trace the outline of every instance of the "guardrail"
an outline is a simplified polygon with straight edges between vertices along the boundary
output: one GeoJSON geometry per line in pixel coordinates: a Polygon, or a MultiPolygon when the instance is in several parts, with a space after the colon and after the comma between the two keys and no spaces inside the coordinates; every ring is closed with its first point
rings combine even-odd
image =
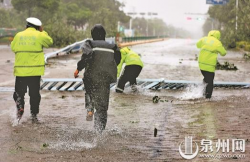
{"type": "Polygon", "coordinates": [[[159,37],[155,36],[151,36],[149,37],[122,37],[122,43],[127,42],[138,41],[145,40],[156,39],[159,37]]]}
{"type": "MultiPolygon", "coordinates": [[[[47,60],[50,58],[59,56],[63,55],[67,55],[71,53],[73,53],[80,52],[81,50],[81,48],[85,41],[89,39],[84,39],[84,40],[77,42],[74,43],[63,48],[53,52],[47,53],[45,55],[45,63],[47,63],[47,60]]],[[[113,37],[109,37],[111,38],[105,38],[105,40],[109,43],[115,43],[115,38],[113,37]]]]}
{"type": "MultiPolygon", "coordinates": [[[[79,78],[73,79],[75,78],[45,78],[41,79],[41,90],[56,91],[75,91],[84,90],[83,80],[79,78]]],[[[175,80],[166,80],[162,78],[163,79],[137,79],[138,86],[139,86],[144,89],[157,90],[166,89],[170,89],[175,90],[182,89],[190,85],[194,85],[201,84],[201,82],[195,81],[175,80]]],[[[215,82],[214,85],[215,88],[237,89],[245,89],[250,88],[250,83],[234,82],[215,82]]],[[[0,87],[0,92],[3,92],[14,91],[14,87],[0,87]]],[[[110,84],[110,88],[114,90],[116,83],[110,84]]],[[[127,83],[125,87],[126,87],[130,86],[127,83]]]]}
{"type": "MultiPolygon", "coordinates": [[[[192,81],[178,80],[174,80],[154,79],[137,79],[138,86],[142,87],[144,89],[158,90],[163,89],[181,89],[186,87],[189,85],[201,84],[201,82],[192,81]]],[[[74,79],[69,78],[53,79],[48,79],[44,78],[46,79],[42,79],[41,90],[48,90],[69,91],[84,90],[83,82],[81,78],[74,79]]],[[[224,88],[231,88],[235,89],[240,88],[248,88],[250,87],[250,83],[232,82],[215,82],[213,87],[224,88]]],[[[110,84],[110,88],[114,88],[116,84],[117,83],[110,84]]],[[[127,83],[125,87],[126,87],[130,86],[127,83]]]]}
{"type": "Polygon", "coordinates": [[[12,28],[0,28],[0,36],[12,36],[13,37],[16,33],[22,31],[20,29],[12,28]]]}
{"type": "Polygon", "coordinates": [[[59,56],[64,55],[70,54],[70,53],[74,52],[78,52],[80,51],[83,44],[87,39],[77,42],[74,43],[65,47],[54,52],[46,53],[45,56],[45,63],[47,63],[47,60],[50,58],[59,56]]]}
{"type": "MultiPolygon", "coordinates": [[[[87,39],[84,39],[84,40],[77,42],[74,43],[56,51],[48,53],[45,54],[45,63],[47,63],[47,60],[50,58],[59,56],[64,55],[65,55],[76,52],[80,52],[83,44],[87,39]]],[[[121,47],[135,45],[139,44],[148,43],[159,41],[162,41],[164,36],[158,36],[160,37],[154,36],[150,36],[152,37],[123,37],[122,42],[117,44],[121,47]]],[[[108,37],[110,38],[105,38],[106,41],[110,43],[116,43],[115,41],[115,37],[108,37]]]]}
{"type": "Polygon", "coordinates": [[[121,43],[132,42],[137,41],[150,40],[154,39],[167,38],[167,36],[139,36],[137,37],[122,37],[121,43]]]}
{"type": "Polygon", "coordinates": [[[137,45],[142,44],[151,43],[155,42],[164,41],[164,39],[163,38],[159,38],[157,39],[144,40],[136,41],[128,42],[120,43],[117,45],[121,48],[124,47],[137,45]]]}

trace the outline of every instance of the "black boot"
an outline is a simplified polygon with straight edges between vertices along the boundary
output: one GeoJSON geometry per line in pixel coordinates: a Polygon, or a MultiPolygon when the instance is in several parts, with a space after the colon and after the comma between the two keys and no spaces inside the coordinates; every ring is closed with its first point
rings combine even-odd
{"type": "Polygon", "coordinates": [[[37,117],[37,114],[32,114],[31,116],[32,124],[40,124],[40,123],[37,117]]]}
{"type": "Polygon", "coordinates": [[[116,93],[122,93],[124,92],[119,89],[116,89],[116,93]]]}

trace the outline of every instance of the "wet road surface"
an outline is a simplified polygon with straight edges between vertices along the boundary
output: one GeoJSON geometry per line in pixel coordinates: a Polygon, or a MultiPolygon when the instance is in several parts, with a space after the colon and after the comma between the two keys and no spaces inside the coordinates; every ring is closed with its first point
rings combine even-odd
{"type": "MultiPolygon", "coordinates": [[[[15,108],[11,92],[0,92],[0,108],[0,162],[19,161],[23,162],[44,161],[52,162],[57,161],[160,161],[249,161],[250,157],[249,149],[250,119],[250,93],[249,89],[215,89],[212,100],[205,100],[202,96],[202,86],[192,86],[182,90],[167,90],[153,91],[140,89],[138,93],[132,93],[128,87],[123,95],[111,92],[107,129],[101,136],[93,132],[93,122],[85,122],[84,92],[57,92],[41,91],[42,97],[39,118],[43,124],[36,125],[31,124],[29,113],[29,96],[26,94],[26,104],[24,116],[20,124],[15,124],[15,108]],[[213,140],[213,149],[216,150],[216,142],[220,139],[246,139],[245,153],[235,152],[240,155],[245,154],[244,159],[222,158],[200,158],[201,151],[193,160],[186,160],[179,155],[179,145],[185,140],[185,136],[192,136],[194,141],[200,145],[202,139],[213,140]],[[152,98],[157,94],[161,99],[159,103],[153,103],[152,98]],[[155,127],[158,131],[156,137],[153,136],[155,127]]],[[[139,78],[163,78],[171,80],[180,80],[201,81],[202,79],[195,56],[199,52],[195,47],[196,40],[172,39],[166,41],[136,46],[131,48],[137,52],[141,53],[145,66],[139,78]]],[[[226,71],[220,70],[216,71],[215,81],[249,82],[250,64],[243,59],[243,53],[230,51],[226,57],[219,57],[220,61],[231,61],[240,69],[236,71],[226,71]]],[[[80,57],[79,53],[65,57],[50,59],[44,78],[68,78],[73,76],[77,61],[80,57]]],[[[1,86],[14,86],[14,78],[2,68],[11,69],[14,55],[7,51],[10,63],[6,63],[5,57],[1,55],[1,86]]]]}

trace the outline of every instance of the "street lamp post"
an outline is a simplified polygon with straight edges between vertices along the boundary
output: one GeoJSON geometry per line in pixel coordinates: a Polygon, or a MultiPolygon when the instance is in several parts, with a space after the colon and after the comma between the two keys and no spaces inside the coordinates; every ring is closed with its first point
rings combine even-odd
{"type": "MultiPolygon", "coordinates": [[[[146,19],[147,23],[146,30],[146,36],[150,35],[149,34],[148,31],[149,33],[148,19],[146,19]]],[[[156,13],[148,12],[147,15],[150,16],[155,16],[159,14],[157,13],[156,13]]],[[[129,29],[132,30],[133,18],[130,19],[129,29]]],[[[137,15],[137,13],[133,12],[128,12],[127,14],[131,16],[137,15]]],[[[142,16],[146,15],[146,13],[138,13],[142,16]]],[[[155,27],[153,30],[153,31],[155,35],[155,27]]]]}
{"type": "Polygon", "coordinates": [[[146,35],[148,38],[148,19],[146,19],[147,23],[146,31],[146,35]]]}
{"type": "Polygon", "coordinates": [[[238,18],[237,14],[238,12],[238,0],[236,0],[236,21],[235,28],[237,33],[238,26],[237,22],[238,18]]]}
{"type": "MultiPolygon", "coordinates": [[[[155,28],[155,24],[153,24],[153,34],[155,37],[156,33],[155,28]]],[[[152,16],[157,16],[159,14],[157,13],[151,13],[152,16]]]]}
{"type": "Polygon", "coordinates": [[[131,31],[132,27],[132,23],[133,19],[131,17],[130,22],[129,28],[131,31]]]}
{"type": "Polygon", "coordinates": [[[120,32],[120,21],[118,21],[117,27],[117,31],[120,32]]]}
{"type": "Polygon", "coordinates": [[[236,16],[235,29],[235,42],[237,42],[237,38],[238,40],[237,36],[238,38],[237,34],[238,26],[237,20],[238,22],[238,0],[236,0],[236,16]]]}

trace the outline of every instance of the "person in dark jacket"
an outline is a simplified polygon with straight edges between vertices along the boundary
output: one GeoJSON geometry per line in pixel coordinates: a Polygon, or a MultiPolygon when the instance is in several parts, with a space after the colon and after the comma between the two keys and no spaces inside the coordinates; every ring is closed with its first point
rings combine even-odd
{"type": "Polygon", "coordinates": [[[85,69],[83,81],[86,92],[85,95],[85,108],[87,109],[87,113],[86,120],[91,122],[94,114],[94,126],[97,131],[101,132],[105,129],[107,121],[107,114],[109,102],[110,84],[116,82],[117,78],[117,66],[120,62],[121,58],[121,54],[119,49],[116,44],[109,44],[105,39],[106,32],[104,28],[101,24],[97,24],[92,28],[91,33],[93,40],[87,40],[84,44],[82,48],[83,52],[81,59],[77,64],[77,69],[74,74],[75,77],[79,77],[78,76],[79,71],[85,69]]]}

